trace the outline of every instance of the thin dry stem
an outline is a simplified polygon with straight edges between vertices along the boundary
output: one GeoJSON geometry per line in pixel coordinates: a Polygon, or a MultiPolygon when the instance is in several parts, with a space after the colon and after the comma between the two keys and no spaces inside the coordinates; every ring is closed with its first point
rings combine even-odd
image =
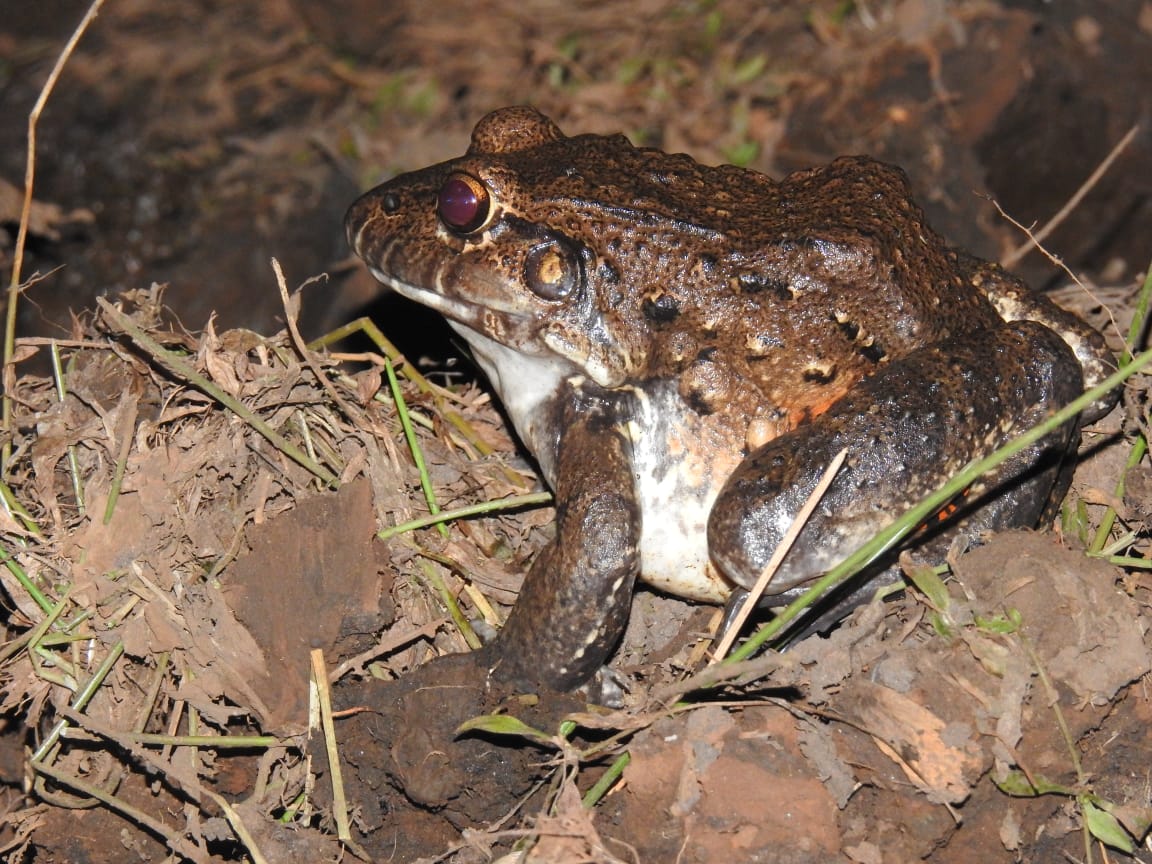
{"type": "Polygon", "coordinates": [[[751,612],[755,607],[817,505],[824,495],[846,458],[847,449],[842,449],[830,462],[813,491],[798,513],[753,587],[745,598],[733,620],[726,629],[714,653],[711,664],[718,664],[724,659],[751,612]]]}
{"type": "MultiPolygon", "coordinates": [[[[14,254],[6,317],[3,356],[4,397],[0,409],[0,428],[6,431],[10,428],[12,380],[14,373],[11,363],[14,351],[17,302],[20,291],[23,255],[28,233],[35,175],[36,130],[40,116],[63,70],[74,51],[77,44],[103,4],[104,0],[94,0],[62,50],[40,93],[36,102],[29,114],[27,138],[27,152],[24,195],[14,254]]],[[[5,443],[1,463],[6,463],[10,454],[10,444],[5,443]]]]}
{"type": "MultiPolygon", "coordinates": [[[[1024,229],[1015,220],[1008,218],[1028,235],[1028,241],[1021,244],[1002,258],[1001,263],[1004,267],[1010,269],[1034,248],[1042,250],[1042,243],[1075,209],[1091,189],[1095,187],[1117,158],[1129,145],[1139,131],[1139,124],[1132,127],[1121,139],[1065,204],[1039,231],[1033,232],[1024,229]]],[[[997,204],[997,209],[1004,213],[997,204]]],[[[1053,257],[1044,252],[1050,259],[1053,257]]]]}

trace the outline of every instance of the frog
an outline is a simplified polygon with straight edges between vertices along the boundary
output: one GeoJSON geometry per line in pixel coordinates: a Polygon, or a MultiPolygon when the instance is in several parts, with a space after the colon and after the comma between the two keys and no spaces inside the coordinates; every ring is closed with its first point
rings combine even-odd
{"type": "MultiPolygon", "coordinates": [[[[762,603],[782,606],[970,462],[983,457],[1100,383],[1115,367],[1101,335],[998,266],[952,247],[928,225],[902,170],[865,156],[848,156],[774,180],[761,172],[633,145],[624,135],[566,134],[532,106],[495,110],[477,122],[465,155],[397,176],[357,198],[346,215],[348,243],[382,285],[441,314],[466,343],[554,495],[556,534],[528,568],[521,593],[499,633],[483,650],[489,676],[524,687],[571,691],[595,677],[622,636],[637,580],[669,594],[705,603],[724,603],[756,581],[837,453],[847,455],[769,582],[762,603]]],[[[978,542],[990,532],[1037,524],[1064,494],[1081,426],[1106,414],[1115,400],[1105,397],[974,484],[900,548],[978,542]]],[[[840,593],[822,620],[834,621],[899,573],[890,558],[840,593]]]]}

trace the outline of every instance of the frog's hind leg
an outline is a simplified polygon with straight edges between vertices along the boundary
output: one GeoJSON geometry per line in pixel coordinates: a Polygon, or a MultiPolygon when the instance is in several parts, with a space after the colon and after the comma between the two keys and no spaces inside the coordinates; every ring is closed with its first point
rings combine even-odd
{"type": "MultiPolygon", "coordinates": [[[[1084,388],[1079,364],[1067,345],[1050,328],[1023,320],[984,334],[980,340],[967,337],[920,350],[883,366],[820,416],[766,444],[747,459],[727,482],[711,512],[708,545],[717,564],[738,586],[752,586],[833,457],[843,448],[849,455],[769,585],[765,601],[776,606],[792,601],[811,582],[858,548],[971,461],[982,458],[1078,396],[1084,388]]],[[[901,545],[940,558],[955,537],[976,538],[983,532],[1037,524],[1053,493],[1067,490],[1067,459],[1079,425],[1073,420],[976,482],[936,520],[919,530],[901,545]]],[[[810,623],[826,627],[869,596],[880,573],[895,577],[895,549],[854,584],[842,586],[810,623]]]]}

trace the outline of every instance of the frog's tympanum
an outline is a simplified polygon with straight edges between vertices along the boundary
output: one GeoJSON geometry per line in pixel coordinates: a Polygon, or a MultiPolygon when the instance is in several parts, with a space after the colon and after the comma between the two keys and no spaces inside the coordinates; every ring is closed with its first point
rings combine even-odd
{"type": "MultiPolygon", "coordinates": [[[[516,683],[572,689],[598,671],[624,627],[636,578],[676,595],[717,603],[754,582],[834,455],[846,447],[847,459],[768,587],[768,602],[783,603],[964,466],[1045,418],[1103,378],[1112,366],[1101,337],[994,265],[953,250],[925,224],[902,171],[866,158],[844,158],[776,180],[734,166],[706,167],[685,156],[634,147],[622,136],[566,135],[530,107],[498,110],[479,121],[464,156],[398,177],[360,197],[346,216],[349,242],[383,284],[443,314],[466,340],[556,496],[557,538],[533,563],[518,602],[493,645],[494,675],[516,683]]],[[[1067,456],[1080,426],[1071,422],[966,491],[952,516],[951,536],[1034,524],[1065,486],[1067,456]]],[[[863,593],[840,598],[844,610],[863,593]]]]}

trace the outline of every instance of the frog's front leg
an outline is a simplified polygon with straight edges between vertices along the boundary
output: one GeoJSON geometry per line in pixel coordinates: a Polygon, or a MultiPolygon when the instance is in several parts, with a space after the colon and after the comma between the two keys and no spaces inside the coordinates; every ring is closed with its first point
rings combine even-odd
{"type": "MultiPolygon", "coordinates": [[[[713,558],[736,584],[751,587],[835,454],[847,448],[847,459],[768,587],[768,602],[789,602],[810,582],[850,554],[972,460],[983,457],[1078,396],[1084,388],[1081,367],[1064,341],[1048,327],[1022,320],[980,335],[944,342],[888,363],[815,419],[771,441],[749,457],[726,483],[710,515],[709,546],[713,558]]],[[[971,537],[988,530],[1035,525],[1054,490],[1062,492],[1063,469],[1078,426],[1071,421],[967,490],[947,524],[971,537]]],[[[840,614],[868,595],[861,589],[843,599],[840,614]]],[[[928,530],[915,535],[904,548],[941,533],[928,530]]]]}
{"type": "Polygon", "coordinates": [[[577,390],[571,398],[565,398],[556,418],[559,434],[553,490],[556,502],[556,539],[535,559],[511,614],[491,647],[495,655],[492,673],[495,678],[521,685],[542,685],[558,691],[571,690],[589,679],[600,669],[625,628],[638,569],[641,520],[632,473],[630,445],[616,423],[614,401],[577,390]]]}

